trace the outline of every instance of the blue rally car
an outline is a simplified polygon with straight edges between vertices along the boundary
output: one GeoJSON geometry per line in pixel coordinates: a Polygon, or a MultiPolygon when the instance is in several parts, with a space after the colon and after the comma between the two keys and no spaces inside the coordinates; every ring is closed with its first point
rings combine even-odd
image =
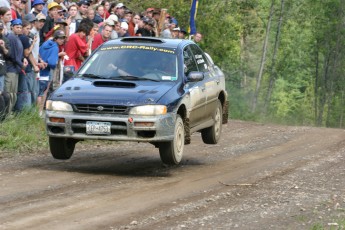
{"type": "Polygon", "coordinates": [[[227,123],[228,117],[228,96],[225,87],[224,74],[196,44],[189,40],[136,37],[128,37],[107,42],[97,49],[88,59],[73,77],[52,93],[46,104],[46,126],[52,156],[57,159],[69,159],[73,154],[76,142],[87,139],[144,142],[152,143],[158,149],[163,163],[172,165],[179,164],[182,158],[185,144],[190,144],[192,132],[201,132],[203,142],[207,144],[216,144],[220,139],[222,124],[227,123]]]}

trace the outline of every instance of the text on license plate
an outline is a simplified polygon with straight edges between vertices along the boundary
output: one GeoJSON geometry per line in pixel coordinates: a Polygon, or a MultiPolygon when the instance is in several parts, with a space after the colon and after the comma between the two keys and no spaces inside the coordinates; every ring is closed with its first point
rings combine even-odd
{"type": "Polygon", "coordinates": [[[101,122],[91,121],[87,121],[86,124],[86,133],[89,134],[95,134],[110,135],[111,133],[111,123],[109,122],[101,122]]]}

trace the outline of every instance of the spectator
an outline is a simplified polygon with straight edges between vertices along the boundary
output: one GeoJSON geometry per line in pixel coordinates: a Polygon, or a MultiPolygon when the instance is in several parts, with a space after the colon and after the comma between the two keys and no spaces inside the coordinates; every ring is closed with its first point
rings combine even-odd
{"type": "Polygon", "coordinates": [[[135,36],[136,33],[139,27],[140,15],[135,13],[132,18],[132,20],[128,22],[128,30],[129,36],[135,36]]]}
{"type": "Polygon", "coordinates": [[[4,85],[6,70],[5,56],[9,53],[9,43],[7,39],[2,33],[4,29],[4,25],[1,21],[0,24],[0,92],[4,91],[4,85]]]}
{"type": "Polygon", "coordinates": [[[128,26],[127,22],[121,22],[120,25],[120,29],[118,33],[118,36],[121,37],[128,37],[129,35],[128,30],[128,26]]]}
{"type": "Polygon", "coordinates": [[[180,28],[178,27],[174,28],[172,30],[172,38],[176,39],[180,37],[179,36],[180,28]]]}
{"type": "Polygon", "coordinates": [[[57,30],[63,30],[65,33],[66,35],[66,29],[67,25],[68,25],[66,21],[60,18],[55,20],[54,21],[54,26],[47,34],[46,32],[45,41],[53,37],[54,32],[57,30]]]}
{"type": "Polygon", "coordinates": [[[10,110],[11,112],[17,100],[18,80],[19,73],[23,71],[26,67],[28,63],[26,59],[24,59],[23,54],[23,46],[21,41],[18,36],[22,33],[22,20],[18,19],[14,19],[16,20],[12,20],[11,25],[12,33],[9,33],[7,36],[11,48],[9,54],[6,58],[6,64],[7,70],[5,78],[5,84],[4,91],[8,92],[10,96],[9,112],[10,110]]]}
{"type": "Polygon", "coordinates": [[[126,6],[122,3],[118,3],[115,7],[115,9],[114,13],[118,18],[119,22],[122,22],[124,18],[124,14],[126,6]]]}
{"type": "MultiPolygon", "coordinates": [[[[33,75],[33,66],[29,61],[24,71],[20,71],[18,79],[18,83],[17,100],[14,107],[14,111],[22,111],[26,107],[30,107],[32,103],[31,98],[31,94],[29,90],[30,86],[30,80],[33,75]]],[[[37,38],[33,37],[31,40],[28,36],[32,27],[32,23],[37,19],[33,14],[28,14],[25,18],[29,20],[22,20],[22,34],[19,35],[19,40],[20,38],[24,51],[24,58],[33,61],[34,65],[37,64],[33,60],[32,52],[34,43],[37,38]]],[[[38,71],[38,69],[35,70],[38,71]]]]}
{"type": "Polygon", "coordinates": [[[7,35],[10,31],[11,30],[10,25],[11,19],[12,21],[11,16],[11,12],[10,8],[4,7],[0,7],[0,21],[3,23],[4,27],[3,32],[2,30],[3,34],[3,35],[7,35]]]}
{"type": "Polygon", "coordinates": [[[34,0],[32,4],[32,8],[31,13],[35,15],[35,16],[39,14],[40,12],[41,14],[45,4],[46,3],[42,0],[34,0]]]}
{"type": "Polygon", "coordinates": [[[200,43],[202,39],[202,34],[200,32],[196,32],[193,37],[193,41],[196,43],[200,43]]]}
{"type": "Polygon", "coordinates": [[[68,9],[68,12],[69,16],[66,21],[69,27],[69,30],[68,37],[76,32],[80,22],[80,21],[75,20],[78,13],[78,9],[77,5],[73,4],[71,4],[68,9]]]}
{"type": "Polygon", "coordinates": [[[105,19],[105,15],[104,6],[102,5],[98,5],[95,10],[96,10],[96,13],[94,18],[93,21],[98,24],[104,21],[105,19]]]}
{"type": "Polygon", "coordinates": [[[74,69],[74,71],[77,71],[80,67],[82,63],[85,59],[87,55],[88,49],[88,48],[92,42],[92,39],[88,39],[88,43],[85,38],[89,35],[93,25],[91,27],[86,23],[80,23],[80,24],[76,33],[72,34],[66,44],[66,52],[67,56],[64,65],[67,66],[72,66],[74,69]]]}
{"type": "MultiPolygon", "coordinates": [[[[40,35],[40,31],[43,27],[46,19],[46,16],[42,13],[41,13],[36,16],[36,22],[35,20],[33,26],[30,32],[32,37],[33,36],[37,38],[37,40],[34,40],[33,45],[32,54],[39,69],[43,69],[47,67],[47,63],[42,60],[39,55],[40,35]]],[[[38,83],[39,75],[39,70],[35,69],[34,68],[35,72],[29,82],[30,86],[29,85],[29,90],[31,94],[31,100],[34,105],[37,101],[37,97],[39,92],[39,81],[38,83]]]]}
{"type": "Polygon", "coordinates": [[[153,8],[148,8],[146,11],[146,17],[150,18],[151,20],[153,17],[153,13],[155,9],[153,8]]]}
{"type": "Polygon", "coordinates": [[[112,31],[113,31],[113,27],[107,24],[105,24],[103,29],[102,32],[95,35],[92,45],[92,51],[93,51],[99,47],[102,44],[110,39],[112,31]]]}
{"type": "Polygon", "coordinates": [[[48,4],[48,15],[46,18],[45,24],[44,25],[41,31],[40,37],[40,41],[42,45],[45,40],[45,36],[46,37],[48,32],[54,27],[54,21],[56,17],[57,19],[58,14],[58,10],[60,10],[62,9],[60,5],[59,4],[55,2],[52,2],[48,4]]]}
{"type": "Polygon", "coordinates": [[[26,7],[27,1],[25,0],[21,0],[18,8],[18,12],[20,16],[16,18],[18,18],[23,19],[26,13],[26,7]]]}
{"type": "Polygon", "coordinates": [[[77,5],[78,5],[78,10],[75,20],[76,18],[76,21],[80,23],[82,19],[87,18],[87,12],[90,5],[90,4],[88,0],[80,0],[77,5]]]}
{"type": "Polygon", "coordinates": [[[110,15],[110,11],[109,13],[110,9],[110,2],[105,0],[106,1],[102,1],[101,5],[105,6],[104,7],[104,15],[101,15],[104,20],[108,18],[110,15]]]}
{"type": "Polygon", "coordinates": [[[150,37],[155,37],[155,34],[152,29],[153,29],[154,25],[154,21],[153,20],[146,17],[143,17],[141,20],[143,21],[144,25],[142,28],[139,28],[136,34],[137,36],[150,37]]]}
{"type": "Polygon", "coordinates": [[[99,32],[101,33],[103,29],[105,24],[112,26],[113,28],[110,39],[115,39],[119,37],[118,34],[120,31],[120,24],[118,23],[118,19],[116,15],[110,15],[109,18],[104,21],[100,27],[99,32]]]}
{"type": "Polygon", "coordinates": [[[12,20],[17,19],[21,19],[21,15],[19,11],[20,9],[21,0],[10,0],[11,12],[12,20]]]}
{"type": "Polygon", "coordinates": [[[163,27],[163,31],[161,33],[160,37],[165,38],[172,38],[172,34],[170,28],[170,24],[168,23],[164,23],[163,27]]]}
{"type": "Polygon", "coordinates": [[[58,30],[54,32],[53,38],[52,40],[48,40],[42,44],[40,48],[39,53],[41,57],[47,64],[46,68],[45,68],[40,71],[39,88],[39,93],[37,101],[37,104],[39,108],[40,114],[41,116],[43,109],[43,105],[45,101],[48,89],[49,89],[50,83],[52,79],[51,70],[55,69],[58,62],[59,54],[59,46],[63,44],[65,40],[66,36],[64,32],[62,30],[58,30]]]}
{"type": "Polygon", "coordinates": [[[181,39],[186,39],[187,32],[184,28],[181,28],[180,32],[179,30],[179,34],[178,37],[181,39]]]}
{"type": "Polygon", "coordinates": [[[95,10],[91,7],[90,6],[87,10],[86,14],[87,18],[88,18],[93,21],[94,21],[95,15],[95,10]]]}

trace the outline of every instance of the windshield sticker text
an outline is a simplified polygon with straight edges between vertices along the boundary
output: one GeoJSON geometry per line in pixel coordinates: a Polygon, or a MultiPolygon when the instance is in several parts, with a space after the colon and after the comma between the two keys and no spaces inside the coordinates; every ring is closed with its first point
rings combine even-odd
{"type": "Polygon", "coordinates": [[[147,50],[149,51],[160,52],[175,54],[175,51],[173,50],[163,48],[159,48],[150,46],[146,46],[128,45],[123,45],[121,46],[114,46],[101,48],[102,51],[108,50],[112,50],[129,49],[147,50]]]}

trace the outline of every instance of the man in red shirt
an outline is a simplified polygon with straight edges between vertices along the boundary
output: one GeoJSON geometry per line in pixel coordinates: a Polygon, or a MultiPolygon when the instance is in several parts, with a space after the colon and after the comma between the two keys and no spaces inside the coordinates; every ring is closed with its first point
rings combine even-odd
{"type": "Polygon", "coordinates": [[[91,48],[92,52],[93,51],[97,48],[102,44],[110,39],[113,28],[113,27],[107,24],[105,24],[103,29],[101,33],[99,33],[96,35],[95,35],[91,48]]]}

